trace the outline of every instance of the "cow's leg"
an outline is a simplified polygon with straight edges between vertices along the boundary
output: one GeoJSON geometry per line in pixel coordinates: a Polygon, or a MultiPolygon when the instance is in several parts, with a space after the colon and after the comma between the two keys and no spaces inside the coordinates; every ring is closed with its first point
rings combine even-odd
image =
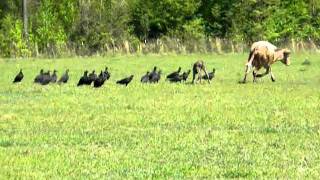
{"type": "Polygon", "coordinates": [[[270,66],[270,70],[271,78],[272,82],[275,82],[275,78],[272,72],[271,68],[270,66]]]}
{"type": "Polygon", "coordinates": [[[245,75],[243,80],[242,83],[246,83],[246,80],[249,73],[251,69],[251,67],[247,65],[246,66],[245,75]]]}
{"type": "Polygon", "coordinates": [[[255,84],[257,76],[256,70],[253,70],[252,75],[253,73],[253,81],[255,84]]]}
{"type": "Polygon", "coordinates": [[[266,66],[268,67],[264,67],[266,68],[266,72],[261,74],[256,74],[256,77],[259,78],[263,77],[264,76],[269,74],[271,69],[271,67],[270,66],[266,66]]]}
{"type": "Polygon", "coordinates": [[[202,72],[201,68],[198,68],[198,82],[199,80],[201,85],[202,79],[202,72]]]}
{"type": "Polygon", "coordinates": [[[248,58],[248,62],[246,63],[246,67],[244,79],[243,79],[242,83],[246,83],[246,80],[249,73],[252,67],[252,63],[255,57],[255,50],[252,51],[251,50],[248,58]]]}
{"type": "Polygon", "coordinates": [[[196,72],[197,71],[193,70],[193,74],[192,83],[195,84],[195,80],[196,72]]]}

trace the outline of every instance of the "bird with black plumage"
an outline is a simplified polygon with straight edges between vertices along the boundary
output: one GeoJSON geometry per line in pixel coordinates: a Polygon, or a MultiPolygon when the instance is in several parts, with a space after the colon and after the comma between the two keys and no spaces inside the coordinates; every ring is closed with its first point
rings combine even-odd
{"type": "Polygon", "coordinates": [[[135,75],[132,75],[130,76],[117,81],[116,83],[122,85],[128,86],[128,85],[132,80],[134,76],[135,75]]]}
{"type": "Polygon", "coordinates": [[[69,79],[69,69],[67,69],[63,75],[62,75],[58,81],[58,84],[67,83],[69,79]]]}
{"type": "Polygon", "coordinates": [[[39,74],[35,77],[34,82],[35,83],[39,83],[39,85],[42,81],[44,75],[44,71],[45,70],[41,69],[39,74]]]}
{"type": "Polygon", "coordinates": [[[149,82],[152,83],[158,83],[160,81],[162,72],[161,70],[157,71],[157,67],[156,66],[152,69],[154,70],[150,73],[149,74],[149,82]]]}
{"type": "Polygon", "coordinates": [[[111,74],[108,69],[108,67],[106,67],[103,73],[104,73],[104,76],[106,81],[110,79],[111,75],[111,74]]]}
{"type": "Polygon", "coordinates": [[[97,79],[97,75],[95,74],[95,70],[94,70],[89,74],[88,78],[89,76],[89,81],[90,81],[89,85],[91,85],[91,83],[92,83],[97,79]]]}
{"type": "Polygon", "coordinates": [[[88,76],[88,71],[86,71],[88,70],[84,71],[84,73],[82,77],[80,78],[78,83],[77,86],[88,85],[92,84],[91,83],[91,82],[88,76]]]}
{"type": "Polygon", "coordinates": [[[95,88],[99,88],[100,87],[104,84],[107,79],[107,77],[105,73],[106,72],[101,71],[99,75],[94,81],[94,83],[93,83],[95,88]]]}
{"type": "Polygon", "coordinates": [[[207,79],[212,80],[215,76],[216,69],[214,67],[211,73],[210,71],[208,74],[208,76],[204,75],[203,74],[202,79],[209,80],[207,79]]]}
{"type": "Polygon", "coordinates": [[[40,84],[43,85],[48,85],[51,81],[51,79],[50,70],[46,71],[48,72],[43,73],[42,80],[41,78],[40,84]]]}
{"type": "Polygon", "coordinates": [[[54,70],[53,73],[50,78],[51,78],[50,81],[50,83],[56,83],[57,79],[57,70],[54,70]]]}
{"type": "Polygon", "coordinates": [[[181,67],[179,67],[178,70],[173,72],[168,75],[167,75],[166,79],[175,78],[180,75],[181,69],[181,67]]]}
{"type": "Polygon", "coordinates": [[[16,75],[13,81],[13,83],[17,83],[21,82],[24,77],[24,75],[22,71],[22,69],[20,69],[19,73],[16,75]]]}
{"type": "Polygon", "coordinates": [[[143,83],[148,83],[149,81],[149,73],[151,72],[147,71],[146,74],[141,77],[140,82],[143,83]]]}

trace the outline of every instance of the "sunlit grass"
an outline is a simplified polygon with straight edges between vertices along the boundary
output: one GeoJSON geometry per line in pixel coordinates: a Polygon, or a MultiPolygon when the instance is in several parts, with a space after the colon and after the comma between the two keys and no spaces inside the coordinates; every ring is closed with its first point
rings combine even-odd
{"type": "Polygon", "coordinates": [[[81,178],[126,178],[130,177],[141,178],[234,178],[276,177],[283,178],[318,178],[320,174],[320,100],[320,56],[304,54],[292,56],[292,66],[286,67],[279,63],[274,65],[273,70],[277,81],[273,84],[268,76],[254,85],[251,81],[244,85],[236,83],[242,78],[247,53],[237,55],[209,55],[161,56],[157,55],[143,56],[122,56],[99,58],[80,58],[49,60],[0,60],[0,177],[5,178],[25,178],[30,179],[66,177],[81,178]],[[158,84],[139,84],[140,77],[157,64],[166,75],[181,66],[185,70],[190,69],[193,62],[198,59],[205,60],[210,71],[214,66],[218,71],[212,84],[172,84],[163,80],[158,84]],[[106,65],[111,69],[111,79],[102,88],[96,89],[89,87],[76,87],[77,82],[85,69],[100,72],[106,65]],[[57,85],[42,86],[33,84],[33,80],[41,68],[50,70],[57,69],[60,76],[66,68],[70,68],[70,83],[61,86],[57,85]],[[133,82],[127,87],[116,85],[115,81],[131,74],[135,75],[133,82]],[[14,77],[21,67],[25,75],[21,84],[10,84],[14,77]],[[311,66],[302,66],[305,56],[311,61],[311,66]]]}

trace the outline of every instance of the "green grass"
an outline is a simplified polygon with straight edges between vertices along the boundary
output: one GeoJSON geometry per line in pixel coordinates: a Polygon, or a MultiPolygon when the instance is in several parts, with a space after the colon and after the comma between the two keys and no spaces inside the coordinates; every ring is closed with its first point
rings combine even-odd
{"type": "Polygon", "coordinates": [[[269,76],[254,84],[250,80],[246,85],[236,83],[242,78],[247,54],[237,55],[139,56],[126,56],[99,58],[80,58],[49,60],[0,60],[0,179],[11,178],[42,179],[64,177],[79,179],[108,178],[166,178],[180,179],[191,178],[254,178],[258,177],[273,178],[319,178],[320,172],[320,56],[316,54],[292,55],[292,66],[286,67],[279,62],[272,67],[277,81],[272,83],[269,76]],[[173,84],[165,82],[163,77],[159,84],[141,85],[139,81],[141,76],[155,65],[159,66],[165,75],[181,66],[186,71],[196,59],[204,59],[207,63],[208,69],[217,68],[217,75],[212,84],[173,84]],[[75,86],[84,69],[101,71],[106,65],[110,67],[111,79],[100,89],[75,86]],[[70,69],[71,82],[62,86],[56,85],[42,86],[33,84],[32,81],[41,68],[48,69],[58,69],[60,76],[66,68],[70,69]],[[115,84],[115,80],[134,73],[134,82],[126,88],[115,84]],[[25,78],[21,84],[10,84],[13,78],[20,68],[24,69],[25,78]],[[309,56],[311,66],[301,66],[305,56],[309,56]]]}

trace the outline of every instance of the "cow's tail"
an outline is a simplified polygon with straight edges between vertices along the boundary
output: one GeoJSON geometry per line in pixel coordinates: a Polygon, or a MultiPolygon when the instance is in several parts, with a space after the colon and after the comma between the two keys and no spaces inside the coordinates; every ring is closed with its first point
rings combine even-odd
{"type": "Polygon", "coordinates": [[[248,66],[252,67],[252,63],[255,57],[255,56],[257,49],[256,47],[254,50],[250,52],[250,54],[248,58],[248,63],[247,61],[246,66],[248,66]]]}

